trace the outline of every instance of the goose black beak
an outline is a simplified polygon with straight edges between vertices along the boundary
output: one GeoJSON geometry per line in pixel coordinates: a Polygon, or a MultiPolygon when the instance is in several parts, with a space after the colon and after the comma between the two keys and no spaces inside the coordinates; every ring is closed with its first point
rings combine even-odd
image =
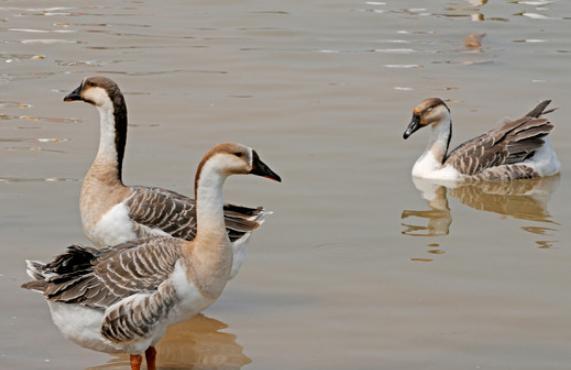
{"type": "Polygon", "coordinates": [[[80,95],[82,86],[79,86],[74,90],[64,97],[63,101],[65,102],[74,101],[83,100],[80,95]]]}
{"type": "Polygon", "coordinates": [[[252,167],[251,174],[263,177],[279,182],[281,182],[281,177],[277,174],[268,166],[263,162],[262,162],[257,153],[253,151],[252,167]]]}
{"type": "Polygon", "coordinates": [[[405,139],[405,140],[415,132],[421,127],[420,122],[420,116],[413,114],[413,116],[406,130],[403,135],[403,139],[405,139]]]}

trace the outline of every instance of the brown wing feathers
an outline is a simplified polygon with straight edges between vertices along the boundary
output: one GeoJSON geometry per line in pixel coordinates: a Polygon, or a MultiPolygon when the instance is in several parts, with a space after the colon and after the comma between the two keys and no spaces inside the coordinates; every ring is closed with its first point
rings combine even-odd
{"type": "MultiPolygon", "coordinates": [[[[127,201],[130,219],[145,227],[140,227],[136,230],[139,238],[149,236],[148,229],[158,228],[175,237],[191,241],[196,235],[195,200],[174,192],[159,188],[133,187],[134,193],[127,201]]],[[[225,218],[230,240],[233,241],[254,230],[260,226],[264,212],[263,208],[253,208],[231,205],[225,205],[225,218]]]]}
{"type": "Polygon", "coordinates": [[[540,103],[533,109],[524,116],[538,118],[543,115],[550,113],[556,110],[558,108],[548,109],[550,110],[545,110],[547,107],[551,102],[551,100],[545,100],[540,103]]]}
{"type": "Polygon", "coordinates": [[[113,342],[127,342],[146,336],[151,333],[161,319],[166,318],[178,299],[174,288],[168,279],[180,254],[180,246],[173,245],[171,238],[156,238],[146,241],[125,243],[116,247],[99,250],[87,247],[71,246],[66,252],[47,264],[31,262],[27,266],[35,270],[29,274],[39,279],[22,285],[23,287],[42,291],[48,300],[56,302],[72,303],[95,309],[106,310],[101,330],[102,335],[113,342]]]}
{"type": "Polygon", "coordinates": [[[51,262],[42,266],[40,271],[43,275],[43,279],[24,284],[24,288],[34,289],[43,291],[47,299],[53,301],[79,304],[83,306],[100,309],[104,309],[121,300],[134,294],[154,291],[162,282],[166,280],[174,268],[176,261],[180,256],[180,247],[172,244],[174,239],[166,238],[155,238],[146,241],[132,242],[99,251],[92,248],[76,246],[69,247],[67,252],[57,257],[51,262]],[[68,264],[73,260],[79,264],[75,267],[68,264]]]}
{"type": "Polygon", "coordinates": [[[178,300],[175,289],[168,281],[159,286],[157,290],[151,293],[132,297],[113,306],[107,311],[105,317],[101,330],[102,335],[113,342],[129,342],[139,338],[143,338],[149,335],[160,321],[167,316],[178,300]]]}
{"type": "Polygon", "coordinates": [[[453,166],[465,175],[476,175],[480,172],[491,167],[519,163],[533,156],[537,150],[544,144],[543,138],[550,133],[554,126],[547,119],[539,117],[554,110],[545,110],[550,101],[544,101],[532,110],[524,117],[517,120],[504,123],[500,128],[492,130],[480,136],[461,145],[455,150],[451,152],[444,162],[453,166]]]}

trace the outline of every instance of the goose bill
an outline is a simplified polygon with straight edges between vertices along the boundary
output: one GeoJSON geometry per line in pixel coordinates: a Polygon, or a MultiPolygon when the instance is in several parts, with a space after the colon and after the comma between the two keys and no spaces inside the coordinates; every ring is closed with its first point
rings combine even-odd
{"type": "Polygon", "coordinates": [[[274,180],[274,181],[281,182],[281,177],[277,174],[259,158],[258,154],[254,150],[253,157],[251,174],[263,177],[274,180]]]}
{"type": "Polygon", "coordinates": [[[82,100],[80,93],[81,91],[81,85],[64,97],[64,99],[63,99],[65,102],[82,100]]]}
{"type": "Polygon", "coordinates": [[[406,130],[403,135],[403,139],[406,139],[419,129],[421,127],[420,122],[420,118],[418,115],[414,114],[406,130]]]}

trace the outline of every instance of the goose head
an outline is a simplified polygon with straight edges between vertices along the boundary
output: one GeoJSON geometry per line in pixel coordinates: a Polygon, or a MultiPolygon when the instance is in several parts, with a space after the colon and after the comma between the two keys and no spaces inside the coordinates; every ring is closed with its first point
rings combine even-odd
{"type": "Polygon", "coordinates": [[[240,174],[244,175],[249,174],[264,177],[281,183],[281,177],[262,161],[256,151],[249,147],[240,144],[232,143],[224,143],[215,146],[207,152],[200,163],[197,172],[196,180],[197,184],[202,173],[206,172],[211,173],[213,172],[223,177],[240,174]]]}
{"type": "Polygon", "coordinates": [[[443,100],[439,98],[429,98],[424,100],[414,108],[412,118],[403,136],[405,140],[415,132],[424,127],[431,126],[435,127],[444,121],[450,118],[450,110],[443,100]]]}
{"type": "Polygon", "coordinates": [[[83,101],[98,107],[111,106],[115,104],[122,104],[123,97],[119,88],[115,82],[108,78],[100,76],[91,77],[85,78],[77,88],[64,97],[64,102],[77,101],[83,101]]]}

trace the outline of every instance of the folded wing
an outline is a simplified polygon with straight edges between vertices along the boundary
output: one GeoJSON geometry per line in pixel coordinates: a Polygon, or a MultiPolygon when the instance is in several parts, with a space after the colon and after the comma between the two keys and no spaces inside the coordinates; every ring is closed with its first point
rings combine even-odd
{"type": "Polygon", "coordinates": [[[444,161],[444,165],[450,165],[466,176],[475,175],[486,169],[497,166],[515,164],[520,163],[533,156],[538,149],[544,144],[543,138],[553,130],[553,124],[541,116],[554,110],[544,110],[551,101],[544,101],[522,118],[516,120],[503,123],[501,127],[489,131],[475,138],[464,143],[451,152],[444,161]]]}
{"type": "MultiPolygon", "coordinates": [[[[133,194],[126,202],[129,209],[129,217],[138,225],[137,232],[139,237],[149,236],[149,230],[158,229],[175,237],[191,241],[196,236],[196,227],[195,200],[169,190],[153,187],[133,187],[133,194]]],[[[231,241],[236,240],[258,228],[264,220],[264,208],[251,208],[227,204],[225,208],[225,217],[227,230],[231,241]]]]}

